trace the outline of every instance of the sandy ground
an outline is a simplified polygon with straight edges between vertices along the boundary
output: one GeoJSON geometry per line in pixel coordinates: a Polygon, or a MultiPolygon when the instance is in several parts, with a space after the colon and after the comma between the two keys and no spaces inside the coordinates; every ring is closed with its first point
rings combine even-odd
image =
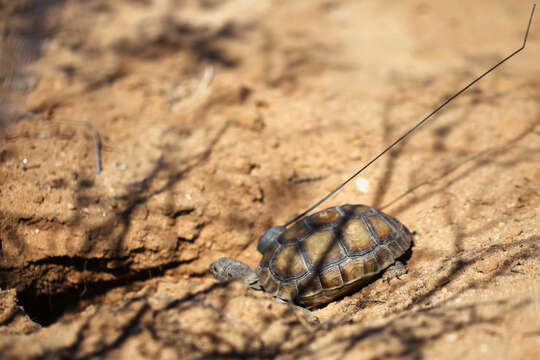
{"type": "Polygon", "coordinates": [[[215,0],[64,1],[0,1],[3,32],[1,61],[2,99],[0,155],[0,357],[35,359],[162,359],[267,358],[294,359],[539,359],[540,347],[540,13],[534,20],[526,49],[457,100],[388,155],[378,161],[325,205],[365,203],[397,217],[415,233],[408,274],[387,284],[377,279],[362,289],[314,311],[321,324],[308,327],[294,311],[265,294],[247,289],[242,283],[217,284],[208,273],[208,264],[222,256],[237,258],[255,267],[260,259],[255,242],[268,227],[284,223],[309,207],[466,83],[520,46],[532,4],[526,1],[279,1],[215,0]],[[100,132],[102,171],[98,174],[90,122],[100,132]]]}

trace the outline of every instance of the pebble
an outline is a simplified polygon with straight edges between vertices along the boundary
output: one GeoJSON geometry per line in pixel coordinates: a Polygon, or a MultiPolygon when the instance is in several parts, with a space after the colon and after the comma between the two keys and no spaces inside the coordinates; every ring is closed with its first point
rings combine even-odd
{"type": "Polygon", "coordinates": [[[127,164],[118,162],[114,164],[116,165],[116,166],[119,170],[124,171],[127,169],[127,164]]]}
{"type": "Polygon", "coordinates": [[[358,178],[355,183],[358,190],[362,193],[367,193],[369,189],[369,180],[365,178],[358,178]]]}

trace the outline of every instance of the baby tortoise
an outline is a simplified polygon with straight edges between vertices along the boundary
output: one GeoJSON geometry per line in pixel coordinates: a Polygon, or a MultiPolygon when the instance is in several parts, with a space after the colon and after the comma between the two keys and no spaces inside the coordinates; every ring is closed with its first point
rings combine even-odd
{"type": "Polygon", "coordinates": [[[274,226],[259,238],[257,248],[263,256],[262,260],[255,271],[240,261],[227,258],[222,258],[211,264],[210,271],[218,281],[244,280],[251,288],[263,290],[284,301],[291,301],[301,306],[309,308],[324,304],[357,289],[386,268],[385,279],[405,273],[406,269],[401,263],[395,261],[411,247],[411,234],[405,226],[394,218],[368,206],[362,205],[344,205],[325,209],[301,220],[288,229],[282,226],[274,226]]]}
{"type": "Polygon", "coordinates": [[[445,101],[371,160],[339,186],[310,208],[283,226],[273,226],[259,238],[257,248],[264,257],[255,271],[240,261],[222,258],[211,264],[210,271],[219,282],[240,279],[248,283],[252,288],[261,289],[284,301],[292,301],[302,306],[311,307],[323,304],[352,291],[386,269],[386,280],[406,271],[403,265],[395,260],[411,247],[411,234],[404,225],[397,220],[371,207],[363,205],[346,205],[329,208],[305,218],[302,218],[342,188],[370,165],[412,133],[448,104],[492,71],[524,49],[535,9],[533,5],[522,46],[504,58],[445,101]],[[286,228],[291,223],[295,223],[292,227],[286,228]]]}

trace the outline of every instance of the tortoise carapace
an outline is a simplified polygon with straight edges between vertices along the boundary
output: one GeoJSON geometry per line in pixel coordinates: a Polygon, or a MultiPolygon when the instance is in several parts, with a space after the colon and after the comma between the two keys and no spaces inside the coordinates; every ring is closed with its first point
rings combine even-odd
{"type": "MultiPolygon", "coordinates": [[[[331,301],[358,288],[380,272],[394,264],[399,257],[411,246],[411,234],[405,226],[394,218],[371,207],[363,205],[344,205],[325,209],[299,221],[289,228],[273,227],[259,239],[257,248],[264,255],[255,272],[246,265],[236,260],[221,258],[210,266],[210,270],[217,279],[222,281],[238,278],[247,282],[252,288],[261,289],[285,301],[291,301],[305,307],[317,306],[331,301]]],[[[399,269],[400,263],[394,269],[399,269]]]]}

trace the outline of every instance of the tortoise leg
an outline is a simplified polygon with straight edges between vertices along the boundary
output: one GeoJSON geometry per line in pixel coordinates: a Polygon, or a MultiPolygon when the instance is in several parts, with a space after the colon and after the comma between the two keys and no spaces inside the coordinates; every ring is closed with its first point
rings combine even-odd
{"type": "Polygon", "coordinates": [[[291,301],[287,301],[276,297],[275,299],[280,302],[288,304],[291,309],[298,319],[303,325],[309,329],[314,329],[315,326],[319,325],[320,322],[317,316],[316,316],[309,310],[295,304],[291,301]]]}
{"type": "Polygon", "coordinates": [[[399,276],[406,274],[408,271],[407,267],[402,263],[400,261],[396,261],[395,263],[386,269],[382,275],[382,278],[383,282],[387,282],[389,283],[391,279],[395,278],[400,279],[399,276]]]}

